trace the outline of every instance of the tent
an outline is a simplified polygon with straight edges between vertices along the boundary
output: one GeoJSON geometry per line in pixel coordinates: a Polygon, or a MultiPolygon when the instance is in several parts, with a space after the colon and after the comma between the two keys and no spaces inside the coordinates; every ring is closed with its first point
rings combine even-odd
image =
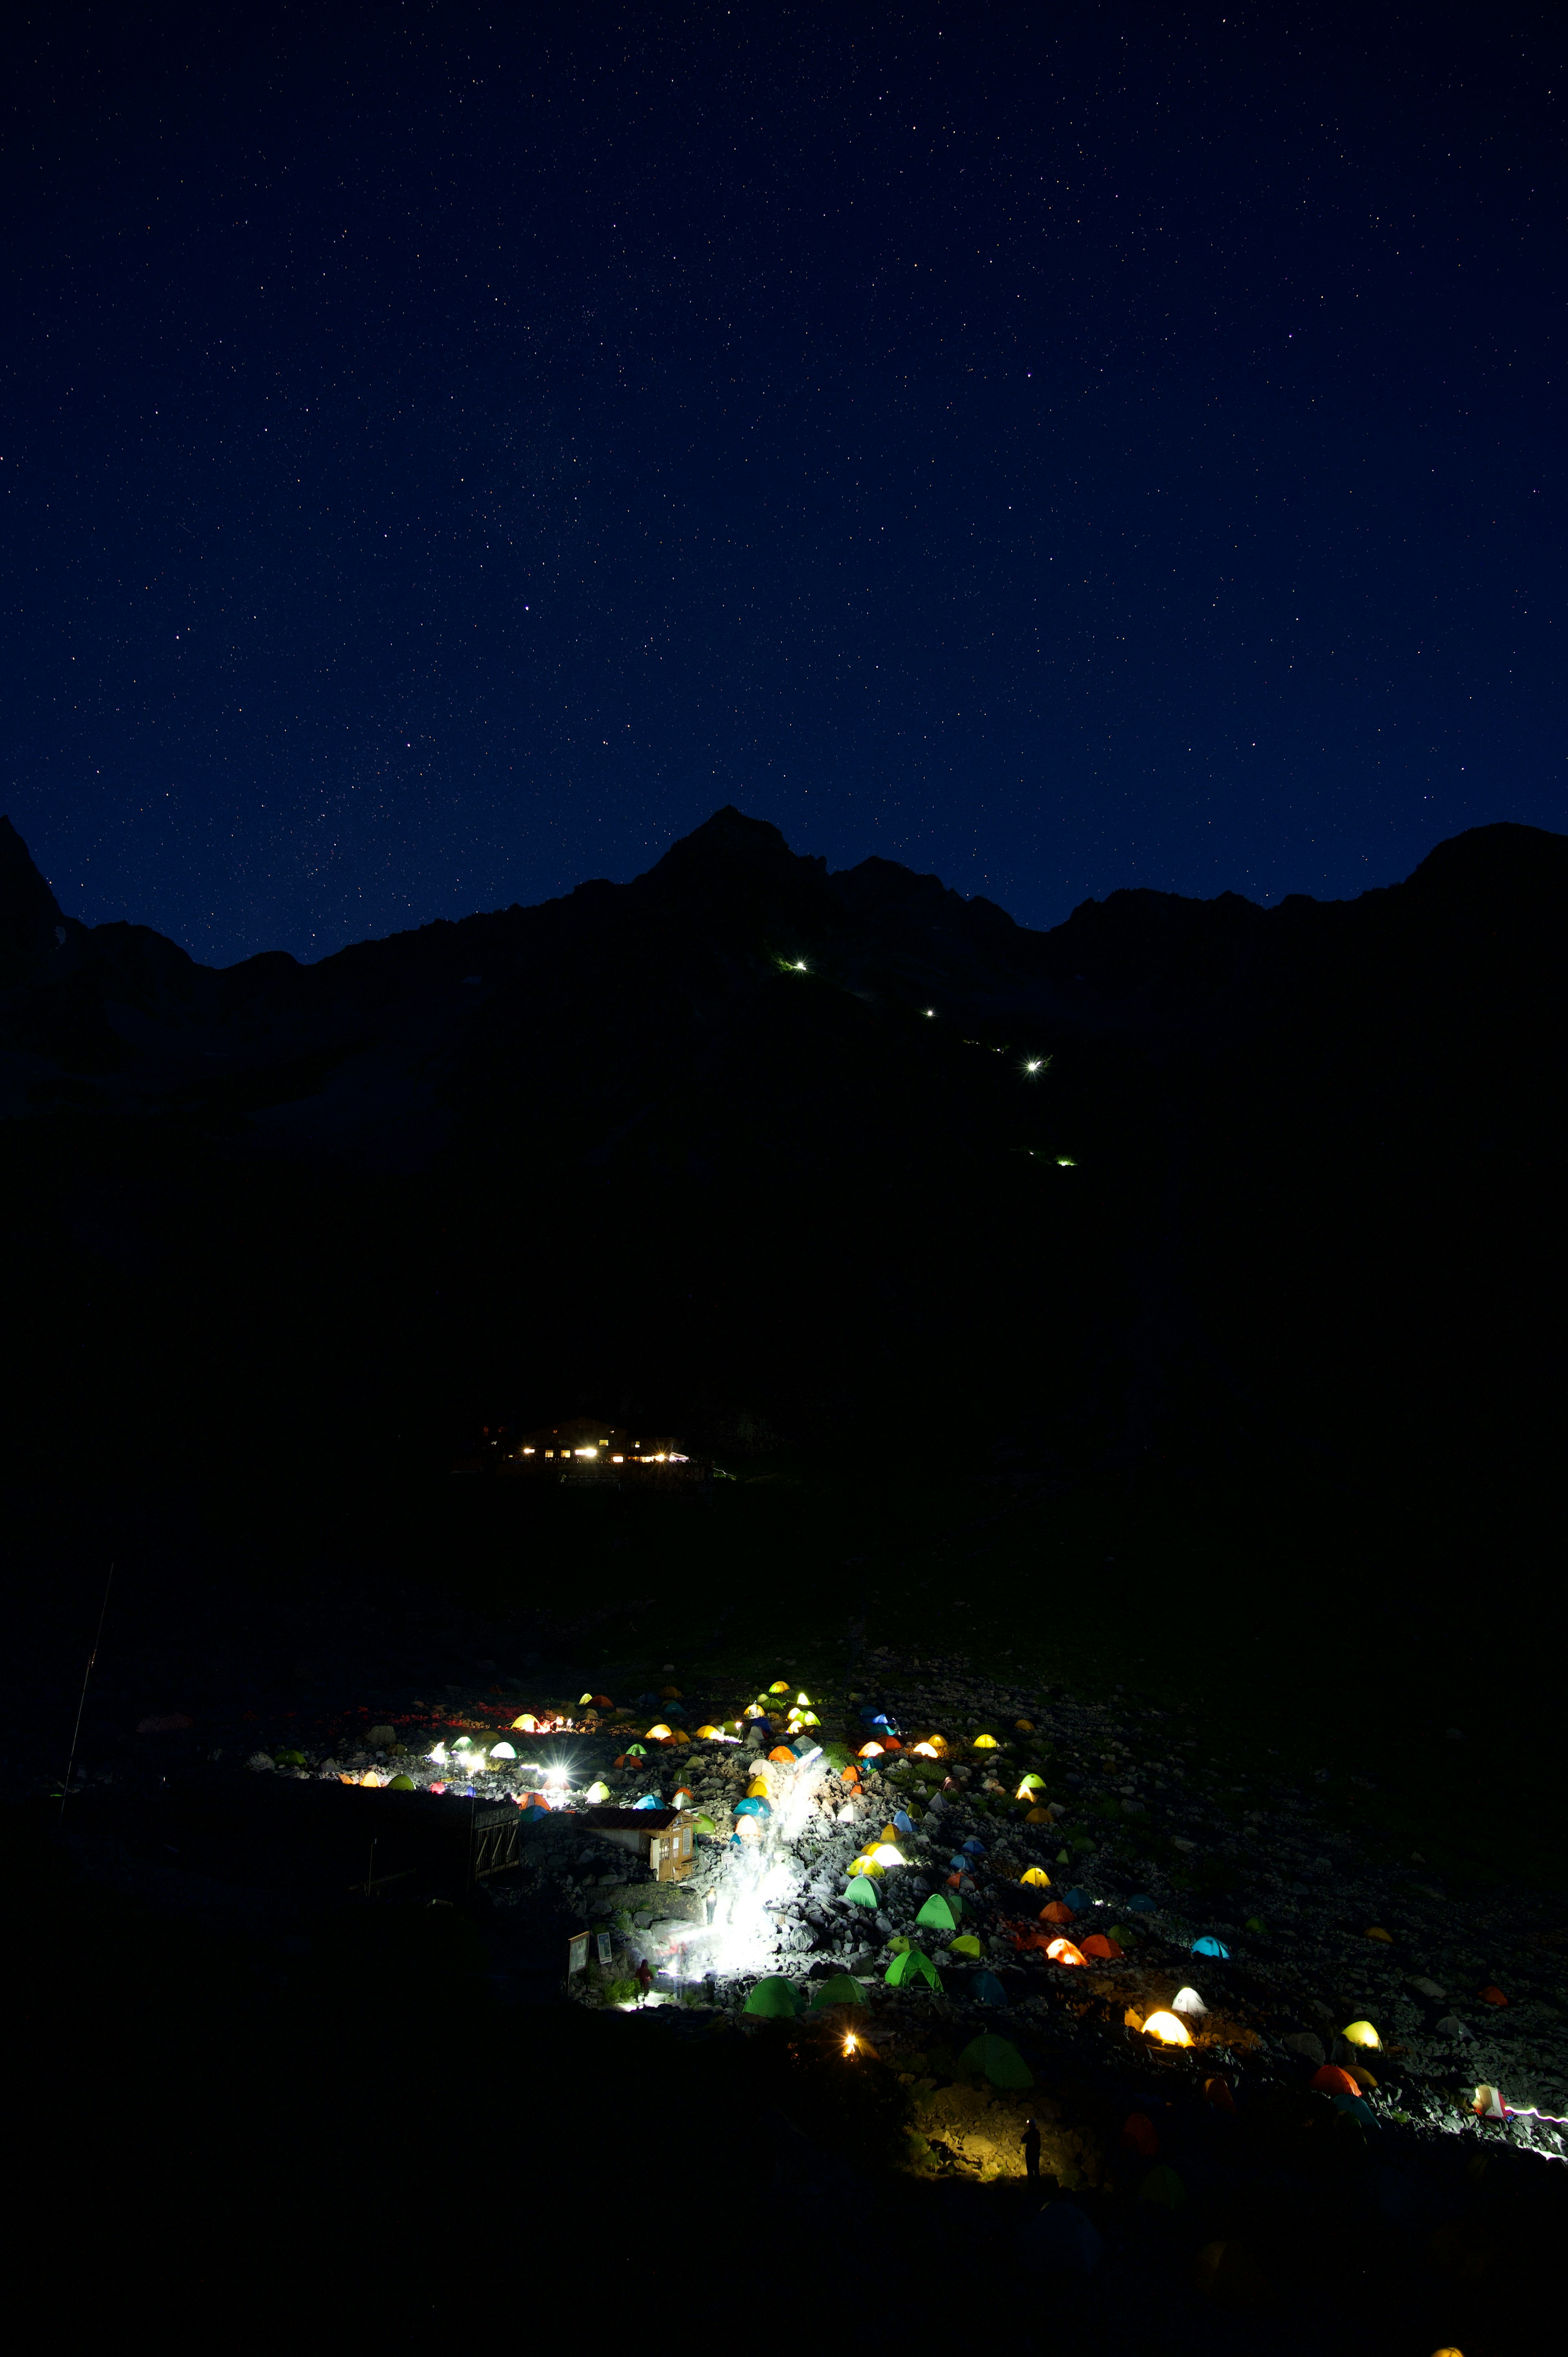
{"type": "Polygon", "coordinates": [[[951,1953],[955,1955],[961,1955],[977,1960],[983,1953],[979,1940],[971,1934],[962,1934],[951,1942],[951,1953]]]}
{"type": "Polygon", "coordinates": [[[979,2002],[989,2005],[1006,2005],[1008,2001],[1003,1986],[993,1974],[984,1969],[973,1975],[969,1986],[969,1994],[979,2002]]]}
{"type": "Polygon", "coordinates": [[[841,1973],[832,1975],[819,1986],[813,1994],[810,2009],[816,2013],[833,2007],[851,2006],[865,2007],[867,2003],[866,1996],[861,1985],[850,1975],[841,1973]]]}
{"type": "Polygon", "coordinates": [[[963,2050],[959,2059],[963,2067],[986,2077],[993,2086],[1018,2091],[1034,2085],[1033,2076],[1015,2043],[994,2032],[985,2032],[974,2039],[963,2050]]]}
{"type": "Polygon", "coordinates": [[[961,1900],[935,1892],[926,1900],[915,1919],[917,1925],[929,1929],[950,1930],[955,1928],[961,1910],[961,1900]]]}
{"type": "Polygon", "coordinates": [[[1020,2237],[1021,2258],[1025,2269],[1033,2274],[1089,2276],[1103,2253],[1103,2240],[1085,2212],[1070,2201],[1056,2200],[1046,2205],[1022,2231],[1020,2237]]]}
{"type": "Polygon", "coordinates": [[[769,1975],[758,1981],[748,1995],[744,2010],[749,2016],[775,2018],[794,2018],[800,2010],[801,2000],[793,1984],[783,1975],[769,1975]]]}
{"type": "Polygon", "coordinates": [[[912,1947],[895,1957],[885,1976],[887,1983],[894,1986],[917,1986],[923,1982],[940,1991],[942,1986],[936,1967],[922,1951],[912,1947]]]}
{"type": "Polygon", "coordinates": [[[873,1880],[867,1877],[860,1876],[851,1879],[843,1896],[852,1902],[864,1907],[878,1908],[880,1904],[873,1880]]]}
{"type": "Polygon", "coordinates": [[[769,1803],[759,1796],[749,1794],[735,1805],[735,1813],[738,1816],[744,1815],[764,1817],[771,1814],[769,1803]]]}

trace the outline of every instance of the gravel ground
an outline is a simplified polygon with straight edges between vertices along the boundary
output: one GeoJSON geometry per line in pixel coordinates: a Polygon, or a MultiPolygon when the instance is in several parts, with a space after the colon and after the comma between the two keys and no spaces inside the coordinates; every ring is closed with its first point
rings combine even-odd
{"type": "MultiPolygon", "coordinates": [[[[1325,1794],[1258,1773],[1238,1782],[1182,1719],[1115,1695],[1099,1702],[987,1680],[955,1661],[901,1661],[885,1652],[862,1664],[853,1687],[811,1695],[831,1759],[897,1728],[905,1742],[940,1733],[949,1748],[938,1762],[891,1752],[864,1763],[858,1793],[824,1760],[799,1771],[763,1767],[780,1805],[755,1856],[739,1849],[733,1811],[772,1739],[750,1727],[745,1738],[622,1749],[654,1724],[734,1723],[754,1694],[639,1697],[629,1718],[572,1740],[573,1784],[559,1813],[527,1810],[529,1872],[520,1888],[493,1887],[502,1911],[550,1900],[617,1934],[618,1968],[646,1953],[665,1990],[736,2011],[762,1974],[786,1974],[801,1987],[839,1971],[857,1975],[888,2020],[1006,2018],[1054,2062],[1225,2076],[1238,2096],[1275,2080],[1305,2083],[1323,2062],[1354,2062],[1376,2080],[1365,2094],[1375,2115],[1474,2134],[1477,2085],[1498,2087],[1516,2117],[1488,2133],[1561,2157],[1567,2130],[1527,2115],[1568,2115],[1568,1940],[1563,1907],[1518,1891],[1443,1889],[1419,1860],[1381,1858],[1335,1819],[1325,1794]],[[582,1831],[575,1813],[595,1779],[619,1806],[686,1790],[714,1824],[678,1897],[582,1831]],[[1125,2018],[1165,2007],[1187,1986],[1206,2004],[1191,2052],[1158,2055],[1125,2018]],[[908,1863],[876,1879],[877,1908],[851,1903],[849,1864],[888,1824],[908,1863]],[[914,1922],[929,1892],[951,1890],[954,1873],[976,1959],[914,1922]],[[925,1948],[941,1975],[940,1996],[885,1986],[897,1938],[925,1948]],[[1122,1956],[1067,1968],[1046,1958],[1039,1939],[1112,1933],[1122,1956]],[[746,1943],[705,1932],[772,1867],[769,1900],[748,1909],[746,1943]],[[1014,1793],[1033,1769],[1054,1822],[1032,1825],[1014,1793]],[[1003,2007],[980,2006],[974,1982],[982,1969],[1001,1981],[1003,2007]],[[1341,2032],[1359,2019],[1377,2029],[1377,2050],[1347,2045],[1341,2032]],[[783,1791],[801,1779],[812,1788],[782,1833],[783,1791]],[[1068,1902],[1071,1921],[1040,1923],[1042,1903],[1068,1902]],[[1049,1876],[1048,1889],[1020,1882],[1031,1867],[1049,1876]],[[1229,1954],[1194,1953],[1206,1937],[1229,1954]]],[[[405,1747],[395,1755],[360,1740],[307,1753],[295,1775],[407,1771],[419,1785],[522,1798],[551,1746],[506,1727],[518,1705],[448,1691],[441,1711],[414,1711],[381,1727],[405,1747]],[[471,1755],[502,1737],[524,1756],[462,1778],[450,1763],[464,1734],[471,1755]],[[441,1740],[447,1764],[424,1756],[441,1740]]]]}

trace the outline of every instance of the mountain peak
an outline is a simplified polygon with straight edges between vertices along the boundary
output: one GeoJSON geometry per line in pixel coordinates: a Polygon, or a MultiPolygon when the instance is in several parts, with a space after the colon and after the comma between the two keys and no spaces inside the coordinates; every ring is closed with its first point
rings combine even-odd
{"type": "Polygon", "coordinates": [[[750,817],[733,805],[724,805],[685,836],[673,843],[650,873],[655,875],[720,866],[767,869],[798,862],[780,829],[769,822],[750,817]]]}

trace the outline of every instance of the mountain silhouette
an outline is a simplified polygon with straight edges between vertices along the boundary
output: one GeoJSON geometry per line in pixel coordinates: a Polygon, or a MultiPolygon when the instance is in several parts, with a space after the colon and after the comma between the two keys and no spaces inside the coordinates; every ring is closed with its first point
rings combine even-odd
{"type": "Polygon", "coordinates": [[[1008,1448],[1041,1468],[1381,1466],[1390,1480],[1518,1479],[1550,1444],[1556,1398],[1541,1365],[1557,1284],[1568,838],[1517,825],[1482,827],[1438,846],[1406,882],[1339,904],[1118,891],[1042,933],[883,858],[833,874],[763,822],[724,808],[636,879],[361,943],[307,967],[279,952],[214,971],[144,927],[80,924],[62,913],[9,823],[0,823],[0,1085],[14,1322],[35,1372],[8,1439],[15,1480],[61,1479],[91,1432],[96,1480],[134,1482],[182,1463],[379,1461],[391,1447],[438,1462],[481,1420],[633,1412],[721,1439],[744,1417],[818,1446],[1008,1448]]]}

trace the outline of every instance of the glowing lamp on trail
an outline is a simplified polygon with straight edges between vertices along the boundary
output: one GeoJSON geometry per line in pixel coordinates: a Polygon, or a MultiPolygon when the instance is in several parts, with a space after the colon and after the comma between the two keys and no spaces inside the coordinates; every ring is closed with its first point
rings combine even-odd
{"type": "Polygon", "coordinates": [[[1062,1935],[1049,1942],[1047,1948],[1048,1961],[1066,1966],[1082,1966],[1086,1961],[1084,1955],[1073,1942],[1062,1935]]]}
{"type": "Polygon", "coordinates": [[[1150,2014],[1143,2024],[1144,2034],[1164,2046],[1176,2048],[1189,2048],[1194,2041],[1185,2022],[1173,2011],[1161,2009],[1150,2014]]]}
{"type": "Polygon", "coordinates": [[[854,2032],[845,2034],[843,2043],[842,2051],[847,2057],[857,2053],[859,2041],[854,2032]]]}

